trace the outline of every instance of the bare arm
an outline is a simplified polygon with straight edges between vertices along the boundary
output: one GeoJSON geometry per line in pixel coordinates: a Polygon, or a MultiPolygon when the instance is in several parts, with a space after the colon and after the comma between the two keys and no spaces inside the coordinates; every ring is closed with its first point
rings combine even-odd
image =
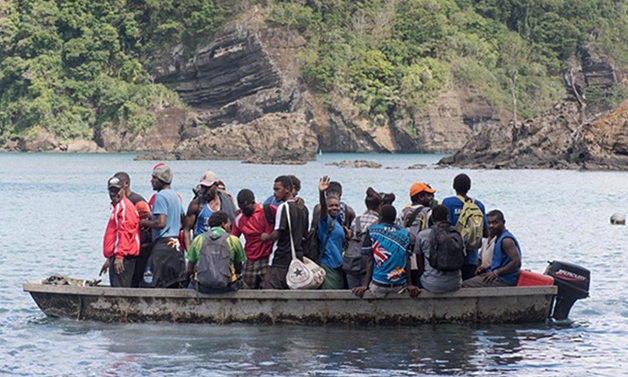
{"type": "Polygon", "coordinates": [[[407,289],[410,294],[410,296],[414,298],[418,296],[420,292],[420,289],[416,286],[413,285],[411,275],[411,262],[410,257],[411,256],[407,255],[406,260],[406,265],[405,267],[407,283],[407,289]]]}
{"type": "Polygon", "coordinates": [[[325,192],[329,187],[330,179],[328,176],[323,176],[319,181],[319,193],[320,215],[320,220],[326,221],[328,213],[325,192]]]}
{"type": "Polygon", "coordinates": [[[141,220],[140,225],[143,227],[147,227],[153,229],[161,229],[165,227],[167,222],[167,215],[165,214],[158,214],[156,219],[155,220],[145,219],[141,220]]]}
{"type": "Polygon", "coordinates": [[[183,226],[183,238],[186,251],[190,247],[192,239],[191,238],[192,229],[196,221],[198,210],[198,200],[192,200],[188,207],[186,214],[182,222],[183,226]]]}
{"type": "Polygon", "coordinates": [[[273,230],[270,234],[266,233],[262,233],[260,237],[262,241],[274,241],[278,240],[281,234],[281,231],[279,230],[273,230]]]}

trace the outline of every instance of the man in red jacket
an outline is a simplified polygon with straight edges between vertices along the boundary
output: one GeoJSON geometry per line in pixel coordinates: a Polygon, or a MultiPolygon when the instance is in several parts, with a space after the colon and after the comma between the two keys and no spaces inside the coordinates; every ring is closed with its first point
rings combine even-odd
{"type": "Polygon", "coordinates": [[[124,183],[120,178],[114,176],[108,180],[108,191],[113,205],[113,209],[106,228],[103,245],[103,254],[107,259],[100,271],[100,275],[109,269],[109,278],[111,287],[131,287],[132,280],[135,267],[136,259],[139,254],[140,245],[139,230],[139,216],[132,202],[125,196],[124,183]]]}

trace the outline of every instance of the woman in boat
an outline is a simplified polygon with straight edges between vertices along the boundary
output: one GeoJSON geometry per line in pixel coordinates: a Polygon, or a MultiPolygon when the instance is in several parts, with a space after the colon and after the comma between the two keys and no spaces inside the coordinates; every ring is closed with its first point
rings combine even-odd
{"type": "Polygon", "coordinates": [[[342,251],[346,233],[345,228],[337,221],[337,217],[340,211],[340,202],[338,197],[332,194],[326,195],[326,191],[329,187],[330,179],[328,176],[323,176],[319,182],[319,192],[320,214],[317,227],[317,233],[319,241],[319,249],[322,254],[319,263],[322,268],[326,271],[326,276],[320,289],[344,289],[345,287],[342,266],[343,264],[342,251]]]}

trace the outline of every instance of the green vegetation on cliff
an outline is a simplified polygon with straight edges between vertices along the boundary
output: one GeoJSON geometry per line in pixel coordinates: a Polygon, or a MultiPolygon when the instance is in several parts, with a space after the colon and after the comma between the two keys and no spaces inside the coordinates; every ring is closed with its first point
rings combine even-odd
{"type": "Polygon", "coordinates": [[[164,104],[179,102],[177,95],[163,86],[153,84],[145,65],[150,57],[161,45],[179,41],[194,43],[198,33],[211,34],[222,25],[225,13],[211,2],[201,1],[148,0],[144,1],[37,0],[9,1],[0,4],[0,138],[27,138],[43,127],[62,139],[89,138],[104,127],[121,124],[134,133],[155,123],[154,111],[164,104]]]}
{"type": "MultiPolygon", "coordinates": [[[[308,39],[307,48],[301,55],[303,80],[331,103],[338,96],[350,97],[361,113],[378,124],[397,119],[410,119],[434,105],[435,96],[447,89],[463,86],[475,89],[467,100],[483,99],[495,107],[513,110],[513,97],[517,99],[517,113],[522,117],[535,115],[564,96],[565,90],[560,78],[562,72],[577,55],[578,47],[586,44],[612,58],[620,69],[628,69],[628,7],[624,1],[612,0],[304,0],[291,1],[217,0],[118,0],[114,1],[60,0],[0,0],[0,140],[26,138],[44,128],[62,139],[89,138],[105,127],[121,125],[134,132],[155,124],[155,110],[164,105],[178,102],[176,93],[151,81],[150,60],[161,50],[179,43],[191,45],[202,43],[228,21],[253,8],[269,9],[267,24],[296,30],[308,39]]],[[[586,93],[590,106],[611,107],[628,94],[624,86],[590,89],[586,93]]]]}
{"type": "MultiPolygon", "coordinates": [[[[445,89],[460,86],[475,88],[479,96],[495,107],[513,110],[513,96],[517,99],[519,116],[533,116],[564,96],[565,90],[560,77],[569,60],[577,56],[578,47],[586,44],[614,59],[620,67],[628,67],[628,51],[624,47],[628,41],[628,8],[624,2],[615,0],[391,0],[329,1],[311,0],[296,2],[275,2],[268,23],[295,29],[309,37],[308,51],[303,54],[304,65],[302,76],[309,84],[327,95],[330,100],[339,92],[349,95],[364,113],[381,120],[409,117],[433,104],[436,94],[445,89]]],[[[589,93],[593,105],[613,106],[628,95],[625,88],[615,87],[608,90],[595,89],[589,93]]]]}

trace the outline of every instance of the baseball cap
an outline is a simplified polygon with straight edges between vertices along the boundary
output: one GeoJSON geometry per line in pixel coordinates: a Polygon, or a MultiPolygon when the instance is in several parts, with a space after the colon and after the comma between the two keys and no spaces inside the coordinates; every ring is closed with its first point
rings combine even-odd
{"type": "Polygon", "coordinates": [[[422,182],[416,182],[411,186],[410,191],[410,197],[411,197],[421,192],[425,192],[433,194],[437,191],[433,189],[427,184],[422,182]]]}
{"type": "Polygon", "coordinates": [[[152,176],[157,178],[163,182],[167,183],[168,184],[172,183],[173,175],[172,171],[171,170],[167,165],[163,164],[164,165],[158,165],[153,169],[152,176]]]}
{"type": "Polygon", "coordinates": [[[202,175],[202,176],[200,180],[200,185],[203,186],[210,187],[216,183],[218,182],[222,182],[218,176],[213,172],[209,170],[202,175]]]}
{"type": "Polygon", "coordinates": [[[124,187],[124,183],[121,179],[116,176],[112,176],[114,177],[109,178],[107,185],[108,189],[112,189],[113,188],[117,189],[121,189],[124,187]]]}

